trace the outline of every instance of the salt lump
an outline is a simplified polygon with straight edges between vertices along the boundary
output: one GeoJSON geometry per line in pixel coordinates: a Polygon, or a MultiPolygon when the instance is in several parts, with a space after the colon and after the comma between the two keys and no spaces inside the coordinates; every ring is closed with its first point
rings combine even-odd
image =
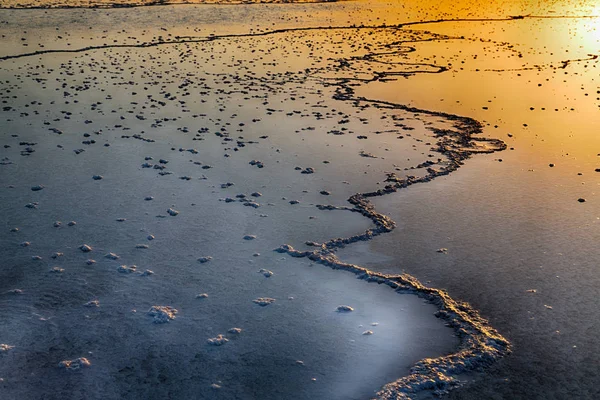
{"type": "Polygon", "coordinates": [[[345,305],[341,305],[337,307],[337,312],[351,312],[355,310],[350,306],[345,305]]]}
{"type": "Polygon", "coordinates": [[[179,311],[169,306],[152,306],[149,310],[147,314],[154,317],[153,322],[157,324],[166,323],[171,320],[175,319],[175,315],[179,311]]]}
{"type": "Polygon", "coordinates": [[[271,298],[258,298],[254,300],[253,301],[253,302],[263,307],[275,302],[275,299],[271,298]]]}
{"type": "Polygon", "coordinates": [[[10,350],[14,348],[14,346],[12,346],[5,344],[0,344],[0,353],[4,353],[9,351],[10,350]]]}
{"type": "Polygon", "coordinates": [[[209,338],[207,341],[208,344],[216,346],[220,346],[230,341],[221,334],[220,334],[216,336],[218,337],[213,338],[209,338]]]}
{"type": "Polygon", "coordinates": [[[74,360],[66,360],[62,361],[57,365],[61,368],[64,368],[68,370],[78,370],[82,368],[83,367],[87,367],[91,366],[91,364],[89,360],[85,358],[78,358],[74,360]]]}

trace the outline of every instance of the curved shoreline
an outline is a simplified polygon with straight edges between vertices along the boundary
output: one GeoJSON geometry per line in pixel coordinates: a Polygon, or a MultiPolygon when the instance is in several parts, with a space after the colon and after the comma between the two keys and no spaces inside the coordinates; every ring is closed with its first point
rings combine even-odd
{"type": "Polygon", "coordinates": [[[420,177],[409,176],[401,179],[392,174],[388,174],[386,187],[373,192],[357,193],[347,200],[353,207],[338,207],[330,205],[317,205],[318,208],[331,210],[340,209],[359,213],[372,220],[376,227],[348,238],[336,238],[323,243],[306,242],[317,249],[310,251],[295,250],[291,245],[285,244],[274,250],[294,257],[305,258],[328,267],[353,273],[360,279],[386,285],[398,292],[415,294],[438,307],[437,317],[442,319],[455,331],[460,341],[458,351],[452,354],[432,359],[423,359],[413,366],[409,375],[387,384],[378,392],[376,398],[382,400],[407,399],[421,391],[428,390],[440,395],[461,385],[456,375],[489,366],[512,351],[510,342],[500,334],[469,304],[455,300],[446,291],[425,286],[416,278],[408,274],[388,275],[372,271],[360,266],[340,261],[336,255],[336,250],[352,243],[370,240],[379,235],[393,231],[396,225],[392,219],[376,211],[369,198],[393,193],[419,183],[425,183],[455,171],[474,154],[506,150],[506,144],[499,139],[475,138],[471,135],[483,133],[481,123],[471,118],[437,111],[430,111],[388,102],[368,99],[361,97],[355,98],[353,89],[346,85],[347,80],[340,82],[334,99],[355,102],[355,104],[368,103],[388,108],[437,116],[453,121],[455,130],[432,129],[438,139],[436,151],[447,158],[447,163],[438,169],[428,167],[426,176],[420,177]],[[486,142],[491,148],[483,149],[476,147],[477,142],[486,142]]]}

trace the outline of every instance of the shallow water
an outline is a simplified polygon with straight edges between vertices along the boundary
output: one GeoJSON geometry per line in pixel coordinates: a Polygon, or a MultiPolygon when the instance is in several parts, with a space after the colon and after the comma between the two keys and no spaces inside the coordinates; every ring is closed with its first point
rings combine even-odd
{"type": "Polygon", "coordinates": [[[598,110],[595,75],[598,40],[595,19],[509,19],[514,14],[592,15],[596,10],[588,2],[566,9],[560,1],[535,10],[511,1],[499,7],[440,9],[430,3],[400,10],[394,2],[343,2],[319,4],[145,7],[113,10],[2,10],[2,123],[1,197],[8,217],[1,238],[5,261],[0,288],[4,322],[0,342],[13,346],[0,353],[2,388],[6,398],[47,397],[158,398],[369,398],[386,383],[414,374],[382,390],[376,397],[412,396],[427,378],[435,375],[440,394],[464,381],[472,383],[449,394],[458,398],[562,396],[568,393],[592,398],[597,377],[591,361],[599,349],[592,337],[594,285],[567,308],[570,293],[594,281],[592,246],[597,231],[595,130],[598,110]],[[395,231],[361,203],[348,204],[348,197],[408,182],[408,188],[369,201],[395,221],[395,231]],[[569,274],[558,273],[546,229],[562,232],[551,242],[558,246],[572,236],[581,240],[569,253],[569,274]],[[471,302],[475,310],[405,276],[395,281],[342,263],[346,260],[385,274],[408,272],[429,286],[448,288],[450,296],[471,302]],[[167,324],[154,324],[146,312],[152,305],[174,306],[179,312],[167,324]],[[468,21],[393,27],[387,25],[434,18],[507,18],[496,22],[468,21]],[[475,153],[502,149],[500,141],[476,141],[464,132],[478,133],[478,124],[468,116],[483,122],[485,137],[500,138],[516,149],[485,156],[475,153]],[[92,365],[80,371],[64,371],[59,361],[87,357],[92,365]],[[553,266],[551,271],[514,268],[524,260],[553,266]],[[454,332],[432,315],[440,307],[447,309],[454,332]],[[552,291],[538,311],[522,315],[533,300],[552,291]],[[385,285],[378,286],[318,264],[345,269],[385,285]],[[486,373],[476,377],[465,363],[482,363],[486,373]],[[221,347],[206,342],[220,333],[230,340],[221,347]],[[581,312],[591,322],[583,333],[576,329],[581,312]],[[538,194],[546,193],[548,212],[539,213],[538,194]],[[414,368],[409,370],[421,358],[447,356],[414,368]],[[262,308],[252,300],[274,297],[275,302],[262,308]],[[356,309],[347,315],[334,311],[342,303],[356,309]],[[557,379],[564,369],[577,370],[567,381],[557,379]],[[121,273],[116,268],[136,264],[137,273],[121,273]],[[543,40],[550,31],[571,41],[543,40]],[[272,252],[285,242],[300,250],[272,252]],[[591,177],[582,191],[578,170],[591,177]],[[340,249],[338,237],[359,241],[340,249]],[[510,347],[500,334],[515,344],[514,353],[503,359],[510,347]],[[480,308],[500,335],[474,311],[480,308]],[[591,350],[578,357],[573,343],[591,350]],[[84,242],[93,248],[88,254],[78,249],[84,242]],[[110,251],[121,257],[116,261],[104,257],[110,251]],[[315,205],[333,205],[340,209],[322,210],[315,205]],[[523,382],[523,375],[535,377],[536,383],[523,382]],[[523,43],[524,32],[538,32],[523,43]],[[551,285],[560,275],[561,291],[551,285]],[[100,307],[83,306],[96,299],[100,307]]]}

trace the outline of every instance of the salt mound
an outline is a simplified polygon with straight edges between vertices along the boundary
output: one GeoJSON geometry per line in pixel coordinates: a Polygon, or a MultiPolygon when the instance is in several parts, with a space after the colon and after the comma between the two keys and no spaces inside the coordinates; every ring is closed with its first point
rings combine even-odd
{"type": "Polygon", "coordinates": [[[168,321],[175,319],[175,315],[179,311],[169,306],[152,306],[149,310],[147,314],[154,317],[153,322],[157,324],[170,322],[168,321]]]}
{"type": "Polygon", "coordinates": [[[83,367],[87,367],[91,366],[91,364],[89,360],[85,358],[78,358],[74,360],[66,360],[62,361],[57,365],[61,368],[64,368],[68,370],[78,370],[82,368],[83,367]]]}
{"type": "Polygon", "coordinates": [[[9,351],[15,347],[6,344],[0,344],[0,353],[5,353],[9,351]]]}
{"type": "Polygon", "coordinates": [[[230,341],[221,334],[220,334],[216,336],[218,337],[213,338],[209,338],[207,341],[208,344],[216,346],[220,346],[230,341]]]}
{"type": "Polygon", "coordinates": [[[131,273],[136,272],[137,268],[137,266],[135,265],[130,266],[124,265],[122,265],[118,267],[117,270],[118,271],[122,273],[131,273]]]}
{"type": "Polygon", "coordinates": [[[263,274],[264,276],[268,278],[272,276],[273,274],[273,272],[269,270],[264,269],[260,269],[258,272],[263,274]]]}
{"type": "Polygon", "coordinates": [[[258,298],[254,300],[253,301],[253,302],[263,307],[273,303],[274,301],[275,303],[275,299],[271,298],[258,298]]]}
{"type": "Polygon", "coordinates": [[[345,305],[341,305],[337,307],[337,312],[351,312],[355,310],[350,306],[345,305]]]}

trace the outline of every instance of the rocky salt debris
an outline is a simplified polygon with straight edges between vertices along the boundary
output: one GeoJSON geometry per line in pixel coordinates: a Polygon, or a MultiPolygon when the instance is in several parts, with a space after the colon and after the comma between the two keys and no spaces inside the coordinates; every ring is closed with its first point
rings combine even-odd
{"type": "Polygon", "coordinates": [[[79,358],[72,360],[67,360],[61,361],[58,365],[59,368],[63,368],[69,370],[77,370],[91,366],[91,362],[86,358],[81,357],[83,358],[79,358]]]}
{"type": "Polygon", "coordinates": [[[123,273],[130,274],[128,273],[133,273],[137,271],[137,266],[135,265],[128,266],[126,265],[122,265],[117,268],[117,270],[118,272],[123,273]]]}
{"type": "Polygon", "coordinates": [[[178,312],[178,310],[172,307],[168,306],[152,306],[147,313],[149,316],[153,317],[153,323],[158,324],[166,323],[170,321],[175,319],[175,316],[178,312]]]}
{"type": "Polygon", "coordinates": [[[208,344],[215,346],[221,346],[227,343],[229,340],[221,334],[220,334],[213,338],[209,338],[207,341],[208,344]]]}
{"type": "Polygon", "coordinates": [[[257,271],[263,275],[268,278],[272,276],[274,273],[272,271],[265,269],[259,269],[261,270],[257,271]]]}
{"type": "Polygon", "coordinates": [[[211,256],[204,256],[199,258],[198,257],[198,261],[203,264],[204,263],[206,263],[213,259],[212,258],[211,256]]]}
{"type": "Polygon", "coordinates": [[[354,311],[354,308],[350,306],[346,305],[341,305],[337,307],[336,311],[338,312],[345,313],[354,311]]]}
{"type": "Polygon", "coordinates": [[[179,213],[180,212],[171,208],[169,208],[168,210],[167,208],[167,213],[172,216],[177,216],[179,213]]]}
{"type": "Polygon", "coordinates": [[[446,254],[448,253],[448,249],[446,248],[441,248],[436,251],[439,253],[446,254]]]}
{"type": "Polygon", "coordinates": [[[258,306],[264,307],[273,303],[274,301],[275,303],[275,299],[271,298],[261,298],[263,297],[253,300],[254,303],[260,305],[258,306]]]}
{"type": "Polygon", "coordinates": [[[0,354],[6,353],[13,349],[15,347],[10,345],[4,344],[0,344],[0,354]]]}

